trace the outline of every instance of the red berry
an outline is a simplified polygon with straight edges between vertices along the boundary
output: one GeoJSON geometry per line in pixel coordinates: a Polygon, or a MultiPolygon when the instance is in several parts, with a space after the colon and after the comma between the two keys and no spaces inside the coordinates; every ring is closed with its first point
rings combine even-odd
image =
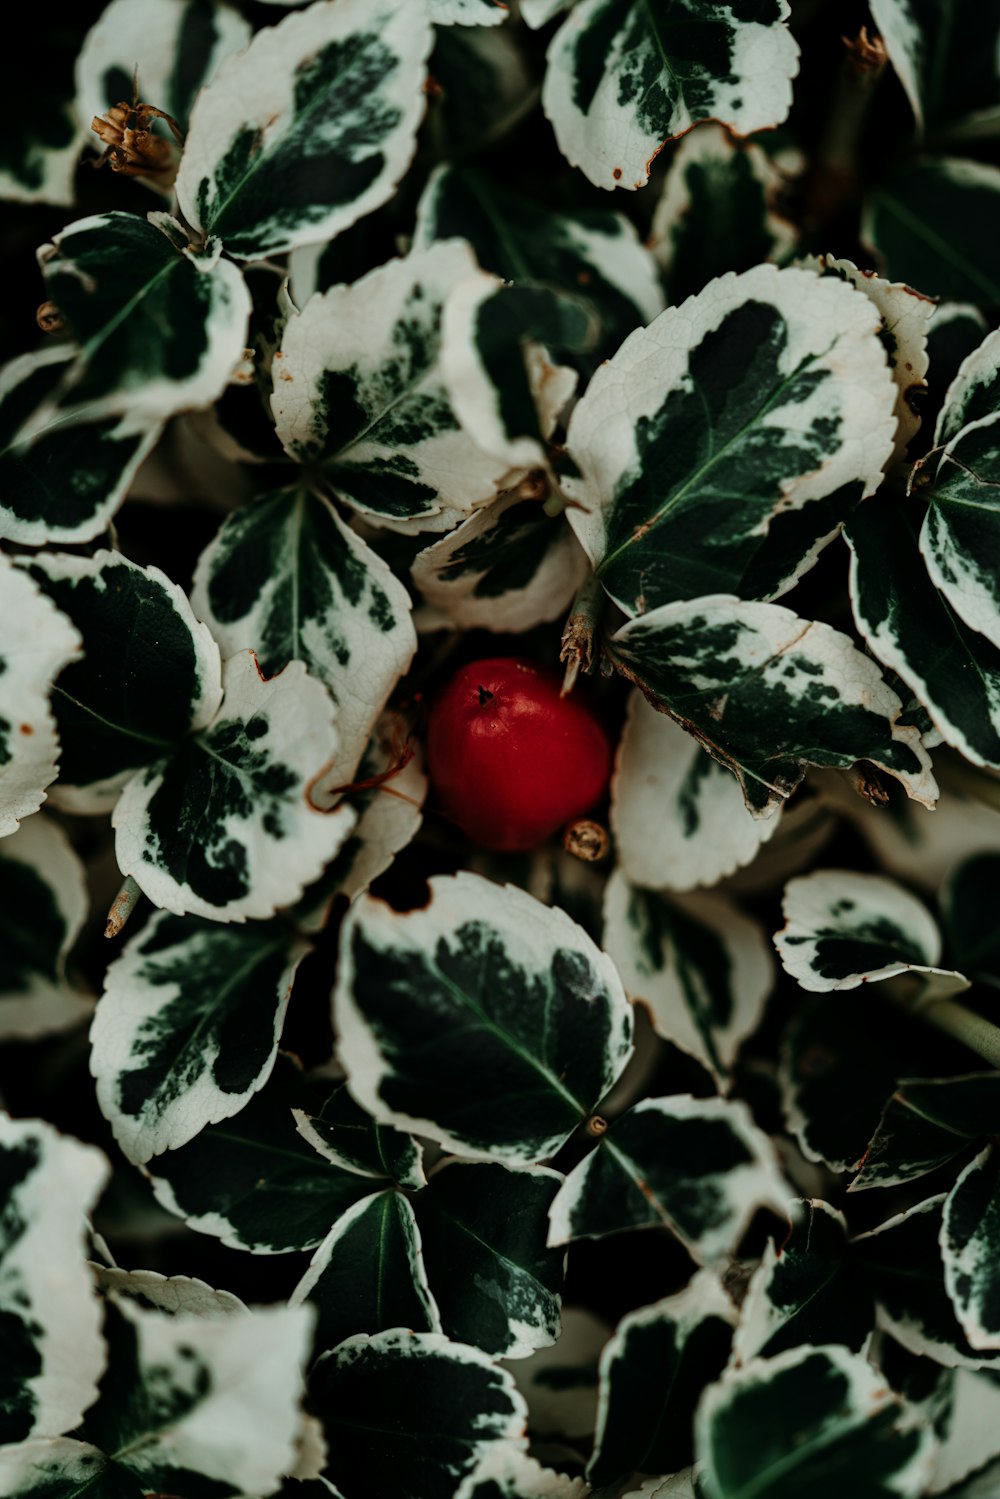
{"type": "Polygon", "coordinates": [[[506,851],[531,849],[588,810],[605,794],[611,767],[611,745],[601,724],[581,696],[560,697],[561,675],[516,658],[490,658],[462,667],[436,697],[430,712],[427,737],[428,767],[441,809],[479,846],[506,851]]]}

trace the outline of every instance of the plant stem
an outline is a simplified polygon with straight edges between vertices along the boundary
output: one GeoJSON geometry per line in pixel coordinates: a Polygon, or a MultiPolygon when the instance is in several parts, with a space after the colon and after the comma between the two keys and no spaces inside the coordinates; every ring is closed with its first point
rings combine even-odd
{"type": "Polygon", "coordinates": [[[834,87],[833,101],[826,129],[819,143],[812,172],[805,188],[804,215],[807,229],[821,229],[834,222],[860,192],[860,163],[863,134],[874,95],[889,59],[880,37],[870,37],[864,26],[855,38],[843,38],[845,49],[834,87]]]}
{"type": "Polygon", "coordinates": [[[891,1001],[914,1016],[948,1035],[973,1051],[996,1068],[1000,1068],[1000,1026],[993,1023],[950,996],[943,995],[921,999],[921,990],[914,991],[911,982],[905,978],[901,981],[890,978],[881,988],[891,1001]]]}
{"type": "Polygon", "coordinates": [[[565,697],[572,691],[581,668],[588,673],[592,670],[594,661],[594,640],[604,606],[605,597],[602,587],[595,574],[590,573],[577,592],[563,631],[560,658],[567,665],[561,695],[565,697]]]}
{"type": "Polygon", "coordinates": [[[109,910],[104,934],[107,939],[119,936],[141,897],[142,892],[135,881],[131,876],[125,876],[123,883],[109,910]]]}

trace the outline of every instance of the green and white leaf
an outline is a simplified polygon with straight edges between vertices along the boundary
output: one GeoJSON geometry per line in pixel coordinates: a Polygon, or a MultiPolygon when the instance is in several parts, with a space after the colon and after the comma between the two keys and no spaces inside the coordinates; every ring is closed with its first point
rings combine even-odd
{"type": "MultiPolygon", "coordinates": [[[[606,591],[630,617],[682,599],[725,591],[742,592],[742,580],[777,516],[831,499],[846,487],[874,493],[892,449],[896,392],[877,333],[880,322],[875,308],[836,280],[820,280],[804,270],[759,266],[742,274],[719,277],[681,308],[669,308],[647,328],[632,333],[613,358],[598,370],[570,420],[566,446],[581,475],[563,480],[564,491],[575,503],[568,516],[606,591]]],[[[822,510],[818,536],[810,535],[776,591],[782,591],[807,569],[838,527],[822,510]]]]}
{"type": "Polygon", "coordinates": [[[994,330],[964,359],[947,390],[934,435],[935,445],[947,444],[964,428],[981,419],[1000,411],[1000,330],[994,330]]]}
{"type": "Polygon", "coordinates": [[[371,1194],[372,1179],[323,1160],[297,1131],[292,1111],[308,1101],[299,1067],[280,1053],[270,1078],[235,1117],[204,1128],[190,1143],[153,1159],[145,1168],[158,1202],[196,1231],[216,1237],[230,1248],[263,1254],[312,1250],[324,1240],[332,1224],[358,1200],[371,1194]]]}
{"type": "Polygon", "coordinates": [[[66,1437],[51,1439],[38,1439],[0,1447],[0,1491],[12,1495],[33,1495],[35,1499],[73,1499],[77,1495],[85,1493],[89,1499],[144,1499],[147,1491],[144,1484],[92,1445],[66,1437]]]}
{"type": "MultiPolygon", "coordinates": [[[[275,383],[272,404],[279,438],[292,458],[319,467],[337,495],[380,523],[407,523],[409,529],[440,529],[492,498],[508,474],[510,462],[485,451],[477,435],[462,429],[444,380],[442,316],[447,297],[466,278],[479,276],[469,247],[451,240],[380,267],[349,286],[337,286],[310,299],[300,314],[289,319],[274,369],[275,383]]],[[[491,290],[494,278],[480,277],[491,290]]]]}
{"type": "Polygon", "coordinates": [[[757,1357],[772,1357],[803,1345],[843,1344],[858,1354],[865,1352],[874,1324],[874,1311],[870,1295],[848,1261],[847,1223],[842,1214],[818,1198],[801,1203],[801,1212],[780,1248],[770,1239],[747,1288],[733,1342],[733,1362],[742,1365],[757,1357]]]}
{"type": "Polygon", "coordinates": [[[773,938],[784,969],[805,989],[818,992],[855,988],[864,983],[891,978],[903,973],[925,974],[938,993],[957,992],[969,986],[964,976],[936,966],[941,950],[940,931],[924,905],[902,887],[880,875],[863,874],[848,870],[819,870],[788,882],[783,902],[785,925],[773,938]]]}
{"type": "Polygon", "coordinates": [[[712,0],[685,0],[680,4],[628,0],[623,4],[608,4],[606,0],[580,0],[550,44],[542,100],[562,153],[598,187],[641,188],[648,180],[651,163],[665,142],[686,132],[700,120],[716,119],[741,135],[782,123],[791,105],[791,82],[798,70],[798,48],[785,24],[790,10],[784,0],[744,0],[724,5],[712,0]]]}
{"type": "Polygon", "coordinates": [[[76,166],[85,140],[85,132],[79,127],[65,97],[54,100],[50,96],[31,117],[30,128],[7,137],[0,167],[0,200],[34,204],[73,205],[76,166]]]}
{"type": "Polygon", "coordinates": [[[503,0],[430,0],[430,19],[437,25],[496,25],[505,20],[511,7],[503,0]]]}
{"type": "Polygon", "coordinates": [[[945,1288],[942,1249],[942,1210],[947,1197],[943,1192],[881,1223],[875,1230],[855,1236],[852,1242],[852,1258],[866,1275],[877,1301],[877,1324],[910,1352],[950,1368],[998,1369],[998,1353],[972,1348],[956,1316],[955,1307],[945,1288]]]}
{"type": "Polygon", "coordinates": [[[609,350],[637,325],[648,322],[664,309],[664,299],[654,260],[628,219],[616,212],[600,209],[559,212],[518,195],[476,168],[444,164],[433,172],[419,202],[413,249],[425,249],[438,240],[459,237],[470,243],[480,267],[516,284],[570,288],[597,309],[609,350]]]}
{"type": "Polygon", "coordinates": [[[61,808],[82,813],[109,811],[132,773],[167,754],[188,732],[206,727],[218,709],[222,692],[219,650],[206,625],[198,622],[182,590],[155,567],[141,567],[119,553],[100,549],[90,557],[45,551],[24,562],[35,579],[80,632],[84,659],[72,662],[58,677],[52,696],[61,744],[60,777],[54,800],[61,808]]]}
{"type": "Polygon", "coordinates": [[[899,723],[904,706],[883,678],[878,666],[846,636],[823,623],[805,621],[784,607],[721,595],[668,605],[627,623],[608,642],[613,662],[658,707],[686,728],[711,755],[735,773],[752,814],[771,817],[802,781],[807,765],[847,767],[864,759],[900,780],[909,796],[930,806],[938,790],[917,728],[899,723]]]}
{"type": "Polygon", "coordinates": [[[804,258],[799,264],[826,277],[838,277],[869,298],[880,315],[881,323],[878,336],[884,347],[897,391],[894,413],[897,425],[891,462],[901,459],[921,426],[920,403],[927,388],[926,376],[929,365],[927,343],[929,323],[936,305],[933,299],[900,282],[889,282],[870,271],[862,271],[851,261],[823,254],[804,258]]]}
{"type": "Polygon", "coordinates": [[[307,1309],[277,1306],[220,1317],[173,1315],[144,1309],[128,1298],[108,1300],[105,1325],[110,1363],[96,1404],[89,1410],[79,1435],[113,1457],[116,1464],[142,1481],[145,1492],[233,1495],[270,1493],[294,1465],[312,1317],[307,1309]]]}
{"type": "Polygon", "coordinates": [[[429,605],[457,628],[486,628],[495,632],[520,632],[565,615],[588,570],[587,559],[563,516],[546,516],[540,499],[514,487],[417,555],[410,574],[429,605]]]}
{"type": "MultiPolygon", "coordinates": [[[[921,1408],[932,1420],[939,1443],[931,1493],[952,1493],[953,1486],[982,1468],[1000,1453],[998,1422],[1000,1415],[1000,1382],[995,1371],[975,1371],[963,1369],[941,1369],[935,1386],[921,1408]]],[[[987,1499],[991,1482],[995,1484],[996,1472],[994,1467],[981,1490],[977,1488],[975,1478],[970,1486],[954,1493],[951,1499],[972,1499],[973,1493],[987,1499]]]]}
{"type": "Polygon", "coordinates": [[[55,678],[80,654],[84,642],[72,622],[46,597],[34,581],[0,553],[0,584],[4,605],[4,628],[0,652],[0,837],[16,833],[21,819],[36,811],[46,798],[46,789],[56,777],[60,750],[56,719],[50,704],[50,688],[55,678]]]}
{"type": "Polygon", "coordinates": [[[902,678],[925,707],[941,738],[976,764],[1000,767],[1000,649],[957,617],[945,595],[934,586],[918,548],[920,513],[913,503],[879,497],[859,508],[849,521],[844,533],[851,550],[850,592],[855,621],[875,655],[902,678]]]}
{"type": "Polygon", "coordinates": [[[523,1448],[526,1410],[509,1374],[478,1349],[450,1341],[440,1334],[414,1334],[397,1328],[371,1337],[355,1336],[319,1360],[310,1379],[311,1407],[322,1420],[330,1451],[323,1479],[341,1499],[365,1499],[375,1493],[390,1499],[418,1493],[422,1499],[453,1499],[460,1482],[480,1465],[496,1442],[523,1448]],[[372,1427],[372,1412],[393,1411],[392,1431],[372,1427]]]}
{"type": "Polygon", "coordinates": [[[701,1061],[721,1086],[725,1085],[742,1041],[758,1027],[774,981],[774,961],[763,930],[730,900],[717,893],[669,897],[631,884],[623,871],[614,872],[605,892],[603,945],[616,966],[629,997],[647,1008],[655,1031],[701,1061]]]}
{"type": "Polygon", "coordinates": [[[572,920],[512,886],[497,886],[475,874],[432,877],[428,904],[404,915],[367,896],[356,902],[343,925],[334,1004],[340,1056],[353,1094],[376,1118],[429,1137],[465,1156],[527,1165],[551,1155],[590,1114],[620,1074],[631,1053],[631,1010],[612,963],[572,920]]]}
{"type": "Polygon", "coordinates": [[[252,650],[232,656],[223,667],[224,699],[213,721],[200,733],[187,739],[169,759],[156,762],[129,782],[115,807],[116,855],[121,873],[132,876],[153,903],[179,915],[200,915],[217,922],[267,917],[295,902],[339,850],[356,822],[356,812],[345,804],[326,815],[311,805],[310,788],[324,771],[338,743],[333,706],[324,687],[296,660],[275,678],[263,679],[252,650]]]}
{"type": "Polygon", "coordinates": [[[241,1300],[231,1292],[214,1288],[202,1280],[186,1276],[167,1276],[147,1270],[128,1271],[91,1262],[90,1268],[102,1294],[112,1296],[117,1305],[124,1298],[144,1309],[163,1312],[169,1315],[188,1315],[206,1318],[225,1318],[230,1316],[246,1314],[249,1310],[241,1300]]]}
{"type": "Polygon", "coordinates": [[[928,494],[929,504],[920,535],[920,549],[931,578],[960,619],[1000,651],[1000,586],[990,559],[1000,542],[1000,411],[971,423],[948,443],[939,461],[933,484],[928,494]]]}
{"type": "Polygon", "coordinates": [[[252,29],[236,8],[220,0],[111,0],[85,39],[76,64],[76,113],[81,125],[88,128],[93,115],[104,115],[113,104],[131,100],[133,74],[137,72],[139,97],[164,110],[184,128],[199,89],[210,80],[224,59],[247,46],[252,29]]]}
{"type": "Polygon", "coordinates": [[[160,911],[131,939],[109,969],[91,1032],[91,1072],[96,1080],[98,1102],[125,1156],[136,1165],[187,1143],[206,1126],[234,1116],[265,1083],[273,1066],[295,971],[308,946],[280,923],[225,925],[160,911]]]}
{"type": "MultiPolygon", "coordinates": [[[[341,895],[351,902],[369,888],[370,884],[390,867],[396,854],[411,842],[420,829],[428,782],[417,750],[411,759],[388,782],[345,794],[345,802],[356,812],[358,819],[333,861],[315,883],[309,886],[295,909],[294,920],[301,930],[312,934],[326,926],[336,896],[341,895]]],[[[396,763],[399,755],[399,720],[389,711],[379,721],[356,773],[358,781],[379,775],[396,763]]]]}
{"type": "Polygon", "coordinates": [[[4,1352],[0,1381],[0,1444],[19,1442],[30,1436],[56,1436],[75,1427],[94,1399],[105,1358],[100,1311],[85,1262],[86,1216],[93,1208],[109,1176],[108,1162],[98,1150],[61,1135],[42,1121],[12,1119],[0,1113],[0,1319],[4,1352]]]}
{"type": "Polygon", "coordinates": [[[796,226],[780,212],[780,196],[788,185],[788,174],[759,144],[734,137],[724,126],[707,120],[677,142],[652,220],[650,247],[662,270],[675,305],[727,271],[743,271],[763,261],[781,261],[791,254],[799,238],[796,226]]]}
{"type": "Polygon", "coordinates": [[[911,105],[918,134],[928,129],[945,127],[963,118],[968,128],[996,129],[1000,105],[1000,19],[989,6],[940,4],[940,0],[872,0],[871,12],[892,65],[911,105]]]}
{"type": "Polygon", "coordinates": [[[522,1359],[559,1338],[565,1254],[559,1249],[547,1248],[548,1211],[563,1178],[545,1167],[510,1168],[502,1164],[447,1160],[432,1170],[427,1185],[414,1201],[428,1280],[440,1315],[440,1328],[450,1339],[470,1343],[497,1358],[522,1359]]]}
{"type": "Polygon", "coordinates": [[[211,405],[225,390],[246,346],[250,296],[240,271],[220,256],[217,242],[200,253],[186,246],[188,233],[167,215],[151,215],[147,221],[129,213],[113,212],[76,220],[37,253],[48,297],[57,305],[76,348],[59,383],[39,407],[24,437],[47,426],[55,418],[96,422],[111,416],[126,416],[130,425],[163,420],[179,412],[211,405]]]}
{"type": "Polygon", "coordinates": [[[700,1462],[699,1485],[708,1499],[733,1499],[755,1491],[774,1499],[789,1499],[806,1488],[818,1499],[832,1499],[853,1488],[869,1499],[906,1498],[924,1492],[933,1472],[936,1445],[932,1433],[908,1420],[906,1408],[867,1360],[838,1346],[791,1349],[773,1359],[757,1360],[726,1375],[707,1391],[697,1414],[696,1436],[700,1462]]]}
{"type": "Polygon", "coordinates": [[[955,157],[916,156],[881,183],[869,199],[862,218],[862,238],[877,251],[883,273],[889,280],[902,280],[926,294],[955,301],[992,304],[1000,299],[1000,275],[996,268],[994,249],[1000,229],[1000,167],[955,157]]]}
{"type": "Polygon", "coordinates": [[[547,464],[546,443],[576,388],[577,376],[572,368],[554,363],[549,348],[584,354],[594,351],[599,335],[598,321],[586,301],[540,286],[504,285],[498,277],[468,276],[457,284],[445,304],[442,322],[442,371],[451,406],[466,432],[487,452],[513,469],[547,464]]]}
{"type": "Polygon", "coordinates": [[[92,998],[66,980],[66,957],[79,935],[89,908],[84,867],[65,834],[54,821],[43,815],[28,818],[13,836],[0,842],[0,1038],[31,1039],[78,1024],[93,1012],[92,998]]]}
{"type": "Polygon", "coordinates": [[[513,1445],[498,1442],[491,1447],[481,1463],[463,1482],[455,1493],[455,1499],[586,1499],[591,1492],[585,1481],[545,1467],[513,1445]]]}
{"type": "Polygon", "coordinates": [[[703,1269],[678,1293],[624,1316],[602,1352],[600,1363],[600,1395],[593,1454],[586,1469],[589,1482],[597,1488],[617,1482],[634,1473],[672,1472],[692,1461],[692,1418],[702,1389],[722,1372],[729,1350],[735,1316],[734,1307],[713,1272],[703,1269]]]}
{"type": "Polygon", "coordinates": [[[903,1080],[887,1103],[850,1191],[902,1184],[929,1173],[968,1149],[974,1141],[991,1135],[1000,1103],[1000,1072],[981,1072],[947,1078],[903,1080]]]}
{"type": "Polygon", "coordinates": [[[994,1146],[990,1143],[963,1169],[945,1202],[941,1230],[941,1241],[945,1286],[963,1330],[973,1348],[989,1352],[1000,1350],[1000,1301],[995,1248],[997,1225],[1000,1220],[1000,1166],[994,1146]]]}
{"type": "Polygon", "coordinates": [[[519,11],[521,20],[532,29],[539,29],[561,11],[566,9],[576,0],[519,0],[519,11]]]}
{"type": "Polygon", "coordinates": [[[665,1226],[675,1233],[699,1264],[715,1264],[734,1252],[756,1210],[767,1206],[786,1217],[790,1193],[779,1172],[773,1148],[742,1102],[679,1095],[644,1099],[612,1123],[595,1148],[568,1175],[550,1210],[549,1244],[559,1245],[581,1237],[597,1237],[631,1228],[665,1226]]]}
{"type": "Polygon", "coordinates": [[[652,889],[687,890],[711,885],[749,863],[779,827],[780,818],[757,819],[747,808],[737,779],[670,718],[650,705],[639,691],[630,694],[612,782],[610,819],[619,861],[631,882],[652,889]]]}
{"type": "Polygon", "coordinates": [[[317,807],[332,804],[325,790],[351,782],[387,698],[412,661],[417,642],[410,616],[410,598],[387,564],[341,520],[327,500],[301,486],[259,495],[228,518],[199,561],[192,592],[193,607],[208,624],[226,657],[252,647],[263,675],[274,676],[298,659],[327,687],[337,706],[338,747],[331,766],[311,795],[317,807]]]}
{"type": "Polygon", "coordinates": [[[364,1197],[343,1214],[316,1251],[305,1274],[291,1294],[290,1305],[311,1304],[316,1310],[315,1347],[330,1350],[355,1334],[380,1332],[404,1326],[416,1332],[441,1332],[441,1320],[428,1284],[421,1252],[421,1236],[410,1200],[392,1188],[364,1197]]]}
{"type": "Polygon", "coordinates": [[[298,1109],[293,1110],[298,1132],[322,1157],[338,1168],[372,1178],[380,1187],[390,1185],[418,1189],[427,1184],[422,1164],[422,1149],[413,1137],[377,1122],[354,1101],[346,1085],[341,1084],[325,1101],[319,1115],[309,1115],[298,1109]]]}
{"type": "Polygon", "coordinates": [[[65,374],[74,353],[64,345],[57,345],[14,359],[0,371],[0,539],[36,546],[52,542],[84,542],[100,534],[121,504],[138,469],[160,436],[162,422],[152,418],[134,418],[128,413],[89,423],[82,417],[66,422],[57,407],[48,406],[46,422],[40,427],[31,420],[39,405],[47,404],[65,374]],[[31,436],[21,437],[26,424],[31,436]]]}
{"type": "Polygon", "coordinates": [[[223,240],[228,253],[247,261],[337,235],[387,200],[410,163],[424,106],[425,63],[433,37],[425,6],[406,0],[323,0],[258,33],[247,50],[226,61],[200,96],[193,112],[176,184],[179,205],[189,224],[223,240]]]}

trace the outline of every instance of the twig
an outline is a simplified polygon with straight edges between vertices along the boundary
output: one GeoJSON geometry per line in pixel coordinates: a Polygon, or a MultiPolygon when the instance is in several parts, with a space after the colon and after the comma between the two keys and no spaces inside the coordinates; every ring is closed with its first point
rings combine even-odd
{"type": "Polygon", "coordinates": [[[606,596],[595,574],[590,574],[577,592],[563,631],[560,658],[566,669],[561,695],[565,697],[572,691],[580,670],[589,673],[594,667],[594,642],[606,596]]]}
{"type": "Polygon", "coordinates": [[[109,910],[104,933],[106,938],[114,938],[120,935],[140,899],[142,892],[132,876],[125,876],[123,883],[109,910]]]}

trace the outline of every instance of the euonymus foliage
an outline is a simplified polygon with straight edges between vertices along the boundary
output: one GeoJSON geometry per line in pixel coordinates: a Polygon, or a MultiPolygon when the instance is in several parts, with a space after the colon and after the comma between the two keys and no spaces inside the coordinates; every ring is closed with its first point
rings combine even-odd
{"type": "MultiPolygon", "coordinates": [[[[3,91],[4,362],[0,370],[0,1040],[0,1499],[538,1499],[990,1499],[1000,1492],[1000,335],[1000,9],[974,0],[236,0],[95,0],[61,14],[3,91]],[[514,854],[481,849],[452,822],[424,740],[440,690],[459,668],[501,656],[553,672],[603,726],[612,772],[588,826],[514,854]]],[[[500,757],[511,781],[532,781],[513,732],[500,757]]],[[[494,795],[467,759],[468,803],[494,795]]]]}

